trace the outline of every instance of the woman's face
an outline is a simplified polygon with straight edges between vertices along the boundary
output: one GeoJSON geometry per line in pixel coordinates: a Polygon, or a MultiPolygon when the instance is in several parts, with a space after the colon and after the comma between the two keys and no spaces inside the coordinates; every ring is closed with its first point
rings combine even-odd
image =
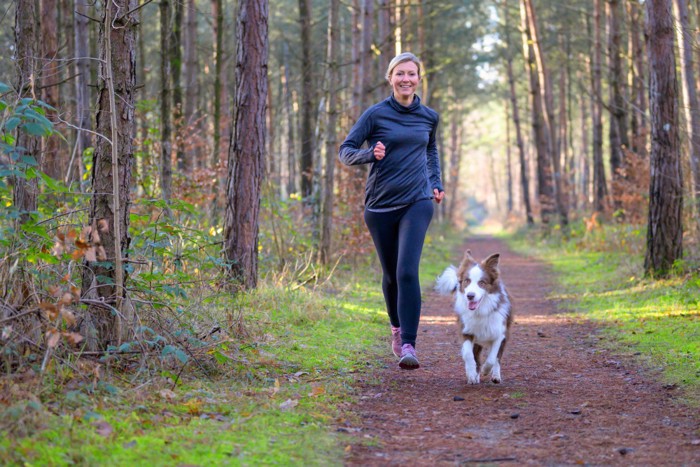
{"type": "Polygon", "coordinates": [[[411,61],[406,61],[396,66],[392,71],[390,80],[393,90],[394,96],[398,101],[408,103],[412,102],[413,96],[420,81],[417,64],[411,61]]]}

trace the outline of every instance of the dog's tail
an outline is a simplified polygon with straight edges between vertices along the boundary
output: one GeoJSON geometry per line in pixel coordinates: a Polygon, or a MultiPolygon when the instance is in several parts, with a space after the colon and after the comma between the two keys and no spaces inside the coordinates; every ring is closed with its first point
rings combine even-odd
{"type": "Polygon", "coordinates": [[[459,280],[457,274],[457,268],[454,266],[449,266],[437,279],[434,289],[440,294],[444,295],[448,295],[456,291],[459,285],[459,280]]]}

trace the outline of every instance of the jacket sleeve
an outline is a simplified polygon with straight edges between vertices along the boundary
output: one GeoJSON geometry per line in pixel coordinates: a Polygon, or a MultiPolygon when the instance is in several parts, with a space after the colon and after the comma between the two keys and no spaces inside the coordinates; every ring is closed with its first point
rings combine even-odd
{"type": "Polygon", "coordinates": [[[367,148],[360,148],[371,135],[372,129],[371,116],[369,111],[365,111],[360,118],[351,129],[344,142],[340,145],[339,152],[339,160],[346,165],[355,165],[371,163],[376,161],[374,154],[374,144],[367,148]]]}
{"type": "Polygon", "coordinates": [[[435,119],[435,124],[430,134],[427,149],[427,160],[428,172],[432,189],[438,189],[438,191],[444,191],[444,190],[441,180],[441,170],[439,157],[437,147],[437,130],[439,122],[439,116],[435,119]]]}

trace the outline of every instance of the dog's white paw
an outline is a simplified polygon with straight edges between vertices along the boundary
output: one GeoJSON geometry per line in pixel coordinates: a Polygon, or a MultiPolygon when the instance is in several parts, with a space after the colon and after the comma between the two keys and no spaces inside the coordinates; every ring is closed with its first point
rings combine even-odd
{"type": "Polygon", "coordinates": [[[474,373],[467,372],[467,383],[470,384],[475,385],[480,383],[480,378],[479,374],[474,372],[474,373]]]}
{"type": "Polygon", "coordinates": [[[493,368],[493,369],[490,376],[493,383],[497,384],[501,383],[502,380],[500,372],[500,368],[501,367],[497,366],[493,368]]]}
{"type": "Polygon", "coordinates": [[[491,373],[494,366],[493,362],[486,361],[483,365],[481,369],[481,375],[485,376],[490,374],[491,373]]]}

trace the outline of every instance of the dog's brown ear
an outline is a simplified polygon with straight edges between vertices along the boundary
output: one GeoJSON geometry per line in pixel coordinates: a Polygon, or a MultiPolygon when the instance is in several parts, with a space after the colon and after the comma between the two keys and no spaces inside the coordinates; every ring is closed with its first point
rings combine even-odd
{"type": "Polygon", "coordinates": [[[483,263],[485,268],[488,268],[494,270],[498,270],[499,261],[500,255],[499,253],[495,253],[486,258],[483,263]]]}
{"type": "Polygon", "coordinates": [[[468,248],[465,252],[463,259],[463,260],[474,261],[474,259],[471,253],[471,250],[469,249],[468,248]]]}

